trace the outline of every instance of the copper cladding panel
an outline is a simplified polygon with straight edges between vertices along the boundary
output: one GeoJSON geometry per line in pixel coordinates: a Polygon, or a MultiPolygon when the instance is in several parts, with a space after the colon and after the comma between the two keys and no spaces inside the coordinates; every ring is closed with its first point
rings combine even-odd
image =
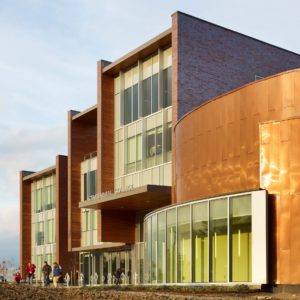
{"type": "Polygon", "coordinates": [[[275,195],[277,199],[276,219],[277,225],[277,231],[275,243],[269,246],[276,248],[276,257],[273,257],[273,263],[276,264],[277,272],[276,283],[285,284],[300,284],[300,261],[299,257],[300,243],[299,237],[300,233],[300,136],[300,118],[296,118],[283,121],[261,124],[260,128],[261,142],[261,146],[260,150],[261,156],[261,165],[262,187],[268,189],[269,193],[275,195]]]}
{"type": "MultiPolygon", "coordinates": [[[[300,89],[299,85],[300,71],[294,71],[280,74],[267,79],[255,82],[232,92],[219,97],[201,106],[188,114],[178,122],[175,128],[175,146],[176,152],[175,171],[176,198],[178,203],[199,198],[216,195],[260,188],[260,178],[259,129],[259,123],[274,120],[290,117],[300,116],[300,89]]],[[[274,173],[272,176],[279,176],[274,173]]]]}

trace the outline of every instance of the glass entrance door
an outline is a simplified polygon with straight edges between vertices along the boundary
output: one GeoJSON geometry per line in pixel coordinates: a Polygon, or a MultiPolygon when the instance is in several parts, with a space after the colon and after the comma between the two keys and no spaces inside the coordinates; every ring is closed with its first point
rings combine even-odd
{"type": "Polygon", "coordinates": [[[120,282],[122,284],[126,284],[130,283],[131,279],[131,257],[129,251],[122,251],[118,252],[104,252],[100,254],[100,258],[99,262],[101,278],[100,281],[101,284],[114,284],[117,275],[118,277],[121,273],[120,282]]]}

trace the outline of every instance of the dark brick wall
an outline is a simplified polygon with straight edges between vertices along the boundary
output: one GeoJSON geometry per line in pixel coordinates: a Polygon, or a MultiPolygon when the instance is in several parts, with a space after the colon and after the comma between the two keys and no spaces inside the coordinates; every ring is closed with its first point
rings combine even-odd
{"type": "Polygon", "coordinates": [[[300,67],[300,55],[293,53],[229,30],[199,19],[177,12],[172,17],[173,64],[175,71],[173,69],[173,76],[178,76],[178,80],[173,87],[178,98],[178,103],[175,107],[175,118],[177,112],[178,119],[195,107],[204,102],[216,96],[250,82],[254,80],[255,74],[265,77],[274,74],[287,70],[300,67]],[[177,62],[178,66],[174,66],[177,62]]]}

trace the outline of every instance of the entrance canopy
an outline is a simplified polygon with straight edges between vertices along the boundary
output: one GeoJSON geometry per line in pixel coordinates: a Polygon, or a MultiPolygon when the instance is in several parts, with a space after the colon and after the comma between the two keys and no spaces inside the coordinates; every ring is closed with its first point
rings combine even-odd
{"type": "Polygon", "coordinates": [[[93,199],[82,202],[79,203],[79,208],[85,208],[100,209],[113,210],[136,211],[152,210],[171,204],[171,186],[146,185],[141,187],[135,188],[125,191],[116,193],[96,195],[93,199]]]}

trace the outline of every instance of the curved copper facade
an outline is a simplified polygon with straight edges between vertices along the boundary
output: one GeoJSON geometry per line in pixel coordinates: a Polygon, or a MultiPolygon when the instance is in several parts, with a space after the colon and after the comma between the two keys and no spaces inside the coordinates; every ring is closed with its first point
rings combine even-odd
{"type": "Polygon", "coordinates": [[[271,257],[270,280],[279,283],[293,284],[300,283],[300,260],[298,256],[300,249],[299,235],[300,231],[300,113],[300,70],[297,69],[270,77],[250,84],[214,99],[190,112],[178,122],[175,128],[175,148],[176,152],[175,171],[175,178],[177,202],[181,202],[223,194],[265,188],[269,191],[270,215],[272,221],[270,229],[271,234],[270,253],[271,257]]]}
{"type": "Polygon", "coordinates": [[[260,188],[259,123],[274,120],[279,120],[297,116],[300,116],[300,70],[298,69],[261,80],[253,83],[214,99],[192,111],[180,120],[175,127],[175,147],[176,151],[175,172],[175,178],[177,202],[181,202],[211,196],[260,188]]]}

